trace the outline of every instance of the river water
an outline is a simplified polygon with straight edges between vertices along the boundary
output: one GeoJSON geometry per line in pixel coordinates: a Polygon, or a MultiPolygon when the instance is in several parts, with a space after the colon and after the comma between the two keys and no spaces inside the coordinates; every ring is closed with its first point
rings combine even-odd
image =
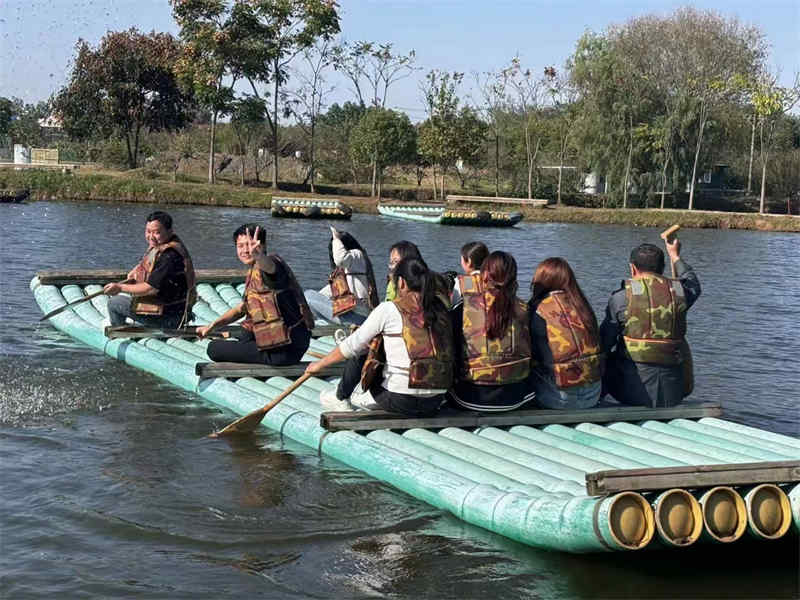
{"type": "MultiPolygon", "coordinates": [[[[328,458],[267,431],[242,441],[209,440],[206,435],[233,417],[166,383],[83,346],[38,320],[41,314],[27,285],[37,270],[64,268],[131,268],[143,251],[144,219],[152,205],[37,202],[0,208],[0,598],[237,598],[253,595],[268,598],[483,598],[798,597],[798,536],[770,544],[741,541],[729,547],[699,545],[683,551],[577,556],[536,550],[469,525],[328,458]]],[[[698,272],[704,292],[688,318],[697,379],[694,399],[722,401],[727,419],[798,436],[800,342],[796,333],[800,306],[800,237],[791,234],[708,230],[683,230],[684,257],[698,272]]],[[[433,269],[457,269],[459,246],[475,238],[514,254],[520,266],[521,296],[525,298],[535,265],[546,256],[564,256],[571,264],[600,319],[609,295],[626,274],[628,251],[641,241],[659,242],[657,230],[619,226],[524,224],[510,230],[443,227],[355,214],[347,227],[371,253],[379,281],[384,280],[389,246],[400,239],[414,240],[433,269]]],[[[272,219],[262,210],[170,206],[176,227],[199,268],[228,268],[238,266],[230,236],[234,228],[247,220],[266,224],[270,246],[290,262],[304,287],[322,287],[327,270],[327,223],[272,219]]]]}

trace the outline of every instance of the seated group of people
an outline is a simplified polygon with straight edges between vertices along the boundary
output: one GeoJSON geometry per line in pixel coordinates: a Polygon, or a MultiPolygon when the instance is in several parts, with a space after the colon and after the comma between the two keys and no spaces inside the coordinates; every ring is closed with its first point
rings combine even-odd
{"type": "MultiPolygon", "coordinates": [[[[445,403],[469,411],[504,411],[536,405],[551,409],[580,409],[593,407],[608,393],[620,403],[656,407],[677,405],[692,389],[692,376],[686,341],[686,312],[701,293],[696,273],[680,257],[680,242],[676,239],[666,243],[675,278],[664,277],[665,255],[659,247],[643,243],[630,253],[630,276],[611,297],[601,326],[566,260],[553,256],[536,266],[528,302],[518,298],[517,264],[511,253],[491,251],[482,242],[467,243],[461,250],[461,273],[440,274],[429,269],[415,244],[404,240],[391,246],[385,301],[381,303],[369,255],[350,234],[331,227],[329,284],[319,291],[302,290],[288,264],[276,254],[266,254],[266,231],[259,226],[247,223],[232,234],[238,259],[249,268],[243,302],[196,332],[201,338],[246,316],[236,340],[211,340],[207,353],[212,360],[283,365],[298,363],[308,348],[315,317],[354,328],[326,357],[308,364],[306,372],[312,375],[335,363],[346,361],[338,388],[320,393],[323,406],[329,411],[368,407],[416,416],[434,416],[445,403]]],[[[169,216],[159,211],[148,216],[146,231],[149,250],[126,283],[106,285],[108,295],[128,292],[134,299],[108,301],[112,325],[124,324],[125,316],[149,325],[159,318],[173,326],[190,318],[194,293],[194,274],[188,252],[172,230],[169,216]]]]}

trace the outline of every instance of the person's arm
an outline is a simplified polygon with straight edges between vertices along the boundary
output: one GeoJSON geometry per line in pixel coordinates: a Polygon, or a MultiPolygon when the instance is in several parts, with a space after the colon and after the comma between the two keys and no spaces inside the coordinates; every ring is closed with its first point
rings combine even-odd
{"type": "Polygon", "coordinates": [[[244,301],[237,306],[230,309],[224,313],[209,325],[196,327],[197,336],[201,338],[209,334],[215,329],[219,327],[225,326],[236,321],[246,313],[244,301]]]}
{"type": "Polygon", "coordinates": [[[372,339],[383,332],[388,311],[394,307],[391,303],[383,303],[373,310],[363,324],[352,334],[344,340],[326,356],[318,361],[309,363],[305,372],[313,374],[328,366],[363,353],[368,347],[372,339]]]}
{"type": "Polygon", "coordinates": [[[260,230],[258,225],[253,233],[247,229],[245,234],[249,248],[250,254],[258,268],[269,275],[273,275],[277,271],[275,262],[264,252],[264,248],[258,238],[260,230]]]}
{"type": "Polygon", "coordinates": [[[135,296],[144,296],[157,294],[159,290],[146,282],[130,283],[117,283],[115,282],[104,285],[103,291],[105,295],[112,296],[122,293],[126,293],[135,296]]]}
{"type": "MultiPolygon", "coordinates": [[[[335,266],[350,270],[354,257],[353,253],[345,249],[345,248],[338,236],[338,231],[333,235],[332,242],[332,255],[335,266]]],[[[332,232],[336,231],[332,226],[331,228],[332,232]]]]}
{"type": "Polygon", "coordinates": [[[610,352],[616,346],[623,329],[623,321],[627,303],[623,289],[613,293],[608,303],[606,310],[604,319],[599,328],[599,334],[601,347],[604,352],[610,352]]]}

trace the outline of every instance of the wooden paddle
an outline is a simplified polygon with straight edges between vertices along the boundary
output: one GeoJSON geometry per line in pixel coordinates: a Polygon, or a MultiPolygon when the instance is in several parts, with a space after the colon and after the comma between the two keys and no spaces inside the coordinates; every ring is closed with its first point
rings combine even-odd
{"type": "MultiPolygon", "coordinates": [[[[72,307],[104,294],[103,290],[96,292],[77,300],[64,305],[44,315],[40,320],[40,322],[51,318],[72,307]]],[[[128,279],[120,283],[125,284],[135,282],[131,279],[128,279]]]]}
{"type": "MultiPolygon", "coordinates": [[[[123,338],[131,339],[152,338],[156,339],[173,338],[199,338],[196,332],[197,326],[189,326],[179,329],[170,329],[152,328],[136,326],[124,326],[107,326],[104,330],[104,335],[110,339],[123,338]]],[[[223,329],[222,330],[204,337],[204,339],[219,340],[230,338],[231,331],[223,329]]]]}
{"type": "MultiPolygon", "coordinates": [[[[683,366],[684,378],[684,398],[692,393],[694,386],[694,379],[693,358],[689,344],[685,337],[682,340],[681,348],[684,358],[683,366]]],[[[671,242],[672,238],[675,237],[681,225],[675,224],[660,234],[660,237],[664,240],[665,244],[671,242]]],[[[677,273],[675,264],[670,260],[672,278],[677,278],[677,273]]]]}
{"type": "Polygon", "coordinates": [[[215,438],[232,435],[250,433],[254,431],[259,425],[268,412],[299,387],[308,379],[312,376],[309,372],[300,377],[280,394],[270,402],[261,408],[231,423],[221,430],[210,434],[209,437],[215,438]]]}

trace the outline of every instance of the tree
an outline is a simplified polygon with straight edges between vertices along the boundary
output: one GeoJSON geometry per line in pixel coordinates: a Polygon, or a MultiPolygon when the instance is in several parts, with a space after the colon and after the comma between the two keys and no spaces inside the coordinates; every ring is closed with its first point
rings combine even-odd
{"type": "MultiPolygon", "coordinates": [[[[252,149],[253,143],[263,129],[265,118],[266,107],[263,100],[253,97],[244,97],[234,104],[231,115],[231,126],[238,141],[238,146],[241,163],[241,186],[245,185],[245,168],[246,158],[252,149]]],[[[258,166],[254,164],[254,170],[258,180],[258,166]]],[[[254,151],[253,163],[257,162],[257,155],[254,151]]]]}
{"type": "MultiPolygon", "coordinates": [[[[755,87],[752,97],[758,124],[759,140],[759,154],[762,167],[759,212],[763,214],[765,209],[767,164],[775,142],[777,126],[783,116],[789,112],[800,99],[800,75],[795,75],[795,82],[792,88],[786,88],[777,85],[777,77],[765,73],[755,87]]],[[[787,215],[791,208],[787,207],[787,215]]]]}
{"type": "Polygon", "coordinates": [[[309,155],[308,160],[309,168],[307,177],[310,181],[311,192],[315,193],[315,148],[317,124],[324,105],[325,98],[333,91],[334,87],[328,86],[324,78],[324,70],[331,65],[330,43],[326,40],[322,40],[314,46],[303,51],[303,58],[307,69],[295,71],[295,75],[300,84],[297,88],[291,91],[290,95],[293,99],[293,112],[298,121],[300,127],[309,141],[309,155]]]}
{"type": "MultiPolygon", "coordinates": [[[[374,106],[386,107],[389,87],[394,83],[411,75],[415,70],[415,52],[413,49],[406,55],[392,53],[392,43],[382,44],[364,41],[351,44],[345,41],[332,49],[332,56],[335,69],[343,73],[353,86],[353,94],[361,107],[374,106]]],[[[371,195],[376,196],[377,163],[372,161],[372,184],[371,195]]]]}
{"type": "Polygon", "coordinates": [[[181,54],[180,44],[168,33],[143,34],[133,28],[127,31],[109,33],[102,38],[98,47],[93,49],[83,40],[78,41],[77,54],[70,81],[55,97],[54,107],[66,132],[74,137],[81,138],[112,133],[120,137],[126,144],[128,167],[137,167],[140,139],[143,131],[178,130],[188,122],[193,110],[191,95],[185,93],[179,88],[173,66],[181,54]]]}
{"type": "Polygon", "coordinates": [[[18,98],[7,99],[0,97],[0,136],[6,135],[10,137],[12,143],[18,143],[28,147],[32,146],[43,145],[44,141],[43,129],[38,122],[49,115],[51,106],[46,102],[40,102],[36,104],[28,104],[18,98]]]}
{"type": "Polygon", "coordinates": [[[192,91],[199,104],[210,113],[210,126],[208,172],[208,183],[214,183],[216,174],[215,165],[216,138],[218,117],[231,113],[235,102],[234,87],[238,80],[260,67],[259,58],[263,56],[262,30],[258,27],[252,8],[248,3],[238,2],[230,4],[224,0],[170,0],[173,10],[173,15],[180,28],[180,35],[185,44],[182,55],[176,64],[176,70],[184,87],[192,91]]]}
{"type": "Polygon", "coordinates": [[[317,156],[320,167],[325,173],[327,177],[341,181],[349,177],[354,185],[358,184],[359,174],[358,164],[353,158],[349,150],[351,133],[366,112],[366,108],[352,102],[346,102],[340,106],[337,102],[331,106],[326,113],[320,115],[318,122],[320,142],[317,156]]]}
{"type": "Polygon", "coordinates": [[[530,69],[523,69],[519,57],[514,57],[506,71],[510,85],[515,92],[516,100],[513,104],[513,108],[522,117],[527,173],[527,198],[532,199],[532,176],[542,142],[541,127],[537,121],[540,116],[542,97],[546,89],[544,80],[534,76],[530,69]]]}
{"type": "Polygon", "coordinates": [[[367,109],[364,115],[352,132],[350,150],[354,159],[362,164],[374,161],[377,166],[377,198],[381,199],[383,169],[388,166],[412,162],[415,158],[416,152],[416,131],[405,114],[378,107],[372,107],[367,109]]]}
{"type": "MultiPolygon", "coordinates": [[[[566,74],[558,74],[552,66],[544,69],[545,79],[547,83],[555,124],[557,147],[557,154],[559,162],[557,192],[557,204],[562,205],[562,188],[564,163],[568,153],[576,119],[576,105],[577,91],[566,74]]],[[[630,158],[632,154],[633,135],[631,132],[631,148],[629,153],[628,172],[630,167],[630,158]]],[[[625,183],[625,195],[627,198],[627,177],[625,183]]]]}
{"type": "Polygon", "coordinates": [[[4,136],[8,134],[15,113],[14,102],[8,98],[0,97],[0,136],[4,136]]]}
{"type": "Polygon", "coordinates": [[[476,84],[483,99],[483,112],[487,123],[493,135],[494,163],[494,179],[495,197],[499,197],[500,161],[500,147],[502,116],[508,102],[507,90],[509,82],[509,69],[503,69],[498,72],[487,72],[483,74],[475,73],[474,76],[476,84]]]}
{"type": "Polygon", "coordinates": [[[263,54],[256,53],[263,61],[259,69],[251,71],[248,77],[254,93],[258,98],[257,81],[267,84],[272,83],[272,110],[266,114],[271,136],[273,155],[272,186],[278,190],[279,124],[279,102],[286,97],[280,90],[288,79],[288,68],[291,62],[299,53],[313,46],[317,40],[328,40],[339,31],[338,4],[333,0],[250,0],[249,4],[253,9],[263,36],[264,48],[263,54]]]}

